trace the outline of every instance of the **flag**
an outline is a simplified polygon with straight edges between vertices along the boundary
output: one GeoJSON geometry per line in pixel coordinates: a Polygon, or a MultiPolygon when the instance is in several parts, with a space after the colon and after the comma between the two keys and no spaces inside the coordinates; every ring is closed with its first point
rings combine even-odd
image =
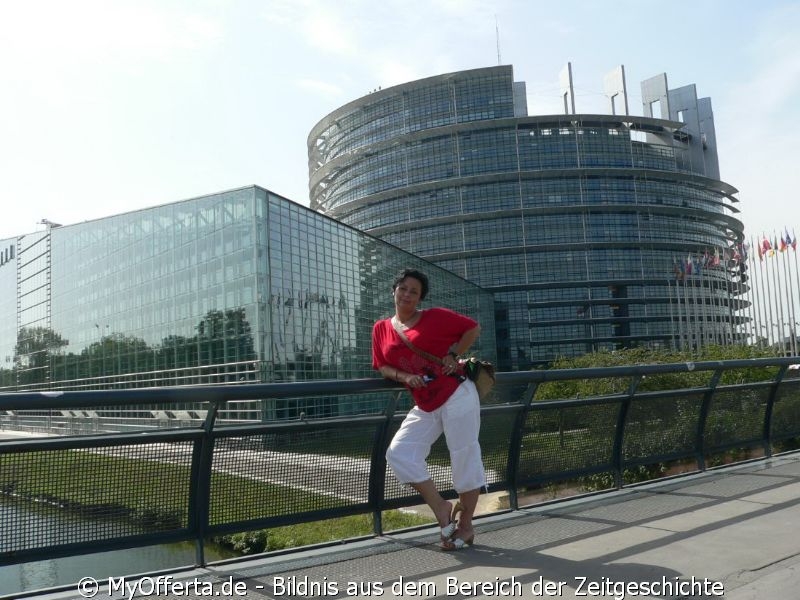
{"type": "MultiPolygon", "coordinates": [[[[793,235],[791,243],[791,248],[792,246],[793,251],[796,250],[796,236],[793,235]]],[[[794,235],[794,230],[793,233],[794,235]]]]}
{"type": "Polygon", "coordinates": [[[682,262],[676,261],[673,256],[673,269],[675,276],[676,281],[683,280],[684,276],[684,266],[682,262]]]}
{"type": "Polygon", "coordinates": [[[771,257],[774,255],[775,247],[772,241],[765,236],[762,243],[764,256],[771,257]]]}
{"type": "Polygon", "coordinates": [[[685,274],[687,275],[691,275],[692,273],[692,259],[691,255],[688,255],[687,257],[685,269],[685,274]]]}
{"type": "Polygon", "coordinates": [[[787,245],[785,240],[782,235],[778,244],[778,246],[779,252],[783,252],[787,250],[787,245]]]}
{"type": "Polygon", "coordinates": [[[716,267],[720,265],[720,257],[718,248],[715,248],[714,253],[714,255],[712,261],[712,266],[716,267]]]}
{"type": "Polygon", "coordinates": [[[770,242],[766,236],[764,236],[761,243],[761,256],[771,256],[772,246],[770,242]]]}
{"type": "Polygon", "coordinates": [[[788,250],[788,249],[792,244],[792,238],[789,233],[787,228],[785,228],[785,238],[782,240],[784,244],[784,246],[783,250],[788,250]]]}

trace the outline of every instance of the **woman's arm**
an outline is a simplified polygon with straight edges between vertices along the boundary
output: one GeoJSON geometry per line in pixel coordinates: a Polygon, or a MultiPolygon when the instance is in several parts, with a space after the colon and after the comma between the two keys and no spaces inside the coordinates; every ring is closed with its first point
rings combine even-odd
{"type": "Polygon", "coordinates": [[[480,335],[481,329],[480,325],[477,325],[471,329],[464,332],[458,342],[457,342],[451,346],[450,351],[459,356],[460,356],[467,352],[480,335]]]}
{"type": "Polygon", "coordinates": [[[405,377],[407,374],[394,367],[389,365],[385,365],[378,369],[379,373],[385,378],[402,383],[405,383],[405,377]]]}
{"type": "Polygon", "coordinates": [[[386,365],[378,369],[382,376],[386,378],[400,383],[410,388],[417,388],[424,387],[428,384],[423,376],[402,371],[392,366],[386,365]]]}

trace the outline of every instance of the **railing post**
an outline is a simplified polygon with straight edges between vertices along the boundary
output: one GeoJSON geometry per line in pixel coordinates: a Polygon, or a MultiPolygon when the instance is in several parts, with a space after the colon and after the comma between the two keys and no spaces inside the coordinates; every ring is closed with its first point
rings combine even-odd
{"type": "Polygon", "coordinates": [[[772,457],[772,420],[775,400],[777,396],[778,389],[788,369],[788,364],[780,367],[769,395],[766,408],[763,429],[763,437],[764,453],[766,457],[772,457]]]}
{"type": "Polygon", "coordinates": [[[538,382],[530,383],[523,394],[520,408],[517,413],[510,437],[508,450],[506,474],[508,497],[509,495],[509,507],[513,510],[518,510],[518,491],[517,487],[519,466],[521,451],[522,441],[528,416],[533,399],[538,388],[538,382]]]}
{"type": "Polygon", "coordinates": [[[631,402],[643,377],[642,375],[633,375],[626,396],[622,399],[618,416],[612,455],[613,472],[615,488],[620,489],[623,485],[623,469],[624,469],[622,453],[624,437],[624,431],[631,402]]]}
{"type": "Polygon", "coordinates": [[[695,445],[696,451],[695,453],[698,470],[702,471],[706,470],[705,459],[706,438],[705,433],[707,420],[711,402],[713,395],[720,380],[724,369],[716,369],[709,383],[709,388],[704,395],[698,420],[698,426],[695,445]]]}
{"type": "Polygon", "coordinates": [[[382,507],[384,499],[386,465],[385,450],[388,444],[388,433],[401,396],[403,392],[398,391],[392,394],[386,406],[384,414],[385,419],[380,422],[376,429],[371,459],[368,490],[368,504],[373,508],[373,532],[378,536],[383,534],[382,523],[382,507]]]}
{"type": "Polygon", "coordinates": [[[211,402],[202,428],[204,433],[200,440],[194,444],[192,459],[192,480],[190,486],[193,492],[190,497],[189,518],[195,533],[195,557],[196,566],[205,566],[205,555],[204,551],[205,535],[209,523],[210,500],[211,470],[213,458],[213,441],[212,432],[220,406],[224,401],[215,400],[211,402]]]}

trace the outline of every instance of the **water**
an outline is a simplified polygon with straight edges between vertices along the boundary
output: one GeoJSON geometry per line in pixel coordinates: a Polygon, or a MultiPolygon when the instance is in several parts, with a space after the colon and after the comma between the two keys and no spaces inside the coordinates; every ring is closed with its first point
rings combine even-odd
{"type": "MultiPolygon", "coordinates": [[[[0,596],[10,595],[25,591],[70,585],[87,576],[99,579],[145,573],[194,565],[195,547],[192,542],[179,543],[96,553],[64,558],[44,560],[0,567],[0,596]]],[[[0,537],[0,550],[6,551],[12,547],[20,547],[27,538],[35,538],[37,545],[67,542],[76,531],[86,532],[88,522],[58,509],[7,499],[0,499],[0,522],[18,524],[11,528],[14,538],[5,531],[0,537]]],[[[210,562],[229,558],[233,555],[222,549],[206,546],[206,560],[210,562]]],[[[132,530],[128,524],[120,523],[113,527],[121,532],[132,530]]],[[[109,523],[103,523],[103,533],[109,532],[109,523]]]]}

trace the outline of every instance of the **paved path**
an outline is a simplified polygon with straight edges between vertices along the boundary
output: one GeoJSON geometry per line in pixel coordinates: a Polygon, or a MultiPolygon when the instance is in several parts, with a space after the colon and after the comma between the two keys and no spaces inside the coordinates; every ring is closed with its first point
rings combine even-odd
{"type": "MultiPolygon", "coordinates": [[[[435,544],[437,537],[433,529],[280,556],[238,561],[172,575],[172,579],[125,580],[132,589],[109,592],[108,584],[102,581],[97,598],[140,596],[152,598],[222,597],[245,598],[441,598],[672,598],[724,598],[728,600],[762,600],[799,598],[800,562],[800,453],[592,497],[573,500],[477,519],[477,546],[460,552],[441,552],[435,544]]],[[[75,590],[36,597],[43,600],[82,598],[75,590]]]]}

